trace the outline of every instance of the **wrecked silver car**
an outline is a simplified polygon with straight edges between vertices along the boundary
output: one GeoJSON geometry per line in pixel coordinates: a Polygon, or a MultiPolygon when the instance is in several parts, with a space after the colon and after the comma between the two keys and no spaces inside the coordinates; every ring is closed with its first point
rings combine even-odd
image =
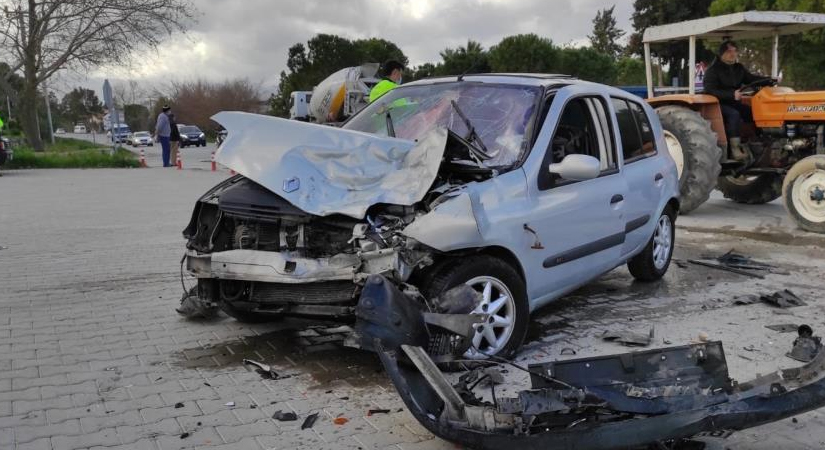
{"type": "MultiPolygon", "coordinates": [[[[667,272],[673,248],[674,224],[679,205],[676,166],[668,154],[657,115],[644,103],[621,90],[560,76],[480,75],[418,81],[399,87],[363,109],[339,128],[236,112],[221,112],[213,118],[231,132],[216,156],[219,163],[239,173],[214,187],[199,199],[184,235],[187,240],[186,269],[199,283],[187,300],[203,308],[219,308],[239,320],[256,321],[291,315],[354,321],[366,278],[380,274],[400,289],[408,302],[429,311],[486,320],[474,323],[475,333],[465,351],[468,358],[512,355],[525,337],[530,312],[624,263],[638,280],[655,280],[667,272]]],[[[452,342],[440,341],[434,347],[450,347],[452,342]]]]}

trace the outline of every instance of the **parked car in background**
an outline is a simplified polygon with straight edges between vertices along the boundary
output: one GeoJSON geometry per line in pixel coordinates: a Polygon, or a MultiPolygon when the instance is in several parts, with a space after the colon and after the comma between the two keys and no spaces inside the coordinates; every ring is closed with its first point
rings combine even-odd
{"type": "Polygon", "coordinates": [[[66,134],[66,130],[62,128],[58,128],[55,130],[55,134],[66,134]]]}
{"type": "Polygon", "coordinates": [[[191,125],[178,125],[181,139],[180,144],[181,147],[186,147],[190,145],[199,146],[206,146],[206,140],[205,135],[197,126],[191,125]]]}
{"type": "Polygon", "coordinates": [[[129,125],[119,125],[118,127],[110,129],[108,133],[109,138],[115,143],[126,143],[128,138],[131,136],[131,131],[129,125]]]}
{"type": "Polygon", "coordinates": [[[679,187],[676,166],[669,154],[657,114],[641,99],[619,89],[562,76],[489,74],[421,80],[400,86],[358,112],[340,128],[238,112],[221,112],[212,118],[230,131],[217,156],[218,162],[240,174],[213,187],[196,203],[191,221],[185,231],[187,269],[199,282],[192,296],[241,320],[257,321],[289,315],[355,321],[356,311],[382,304],[408,305],[414,310],[486,315],[483,323],[477,323],[466,358],[512,355],[524,339],[531,312],[625,263],[635,279],[656,281],[667,272],[674,246],[679,187]],[[380,276],[395,286],[397,297],[366,298],[369,280],[380,276]],[[451,305],[451,291],[471,287],[472,301],[451,305]]]}
{"type": "Polygon", "coordinates": [[[154,141],[151,135],[148,131],[140,131],[132,133],[127,139],[126,144],[134,146],[140,146],[144,145],[149,146],[153,146],[154,141]]]}
{"type": "Polygon", "coordinates": [[[74,126],[73,132],[77,134],[83,134],[87,133],[87,129],[86,129],[85,125],[84,125],[79,124],[74,126]]]}

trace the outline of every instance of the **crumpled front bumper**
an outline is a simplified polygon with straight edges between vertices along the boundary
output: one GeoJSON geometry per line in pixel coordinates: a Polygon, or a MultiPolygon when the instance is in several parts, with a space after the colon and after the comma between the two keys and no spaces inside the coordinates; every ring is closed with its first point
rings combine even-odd
{"type": "MultiPolygon", "coordinates": [[[[686,402],[684,396],[668,396],[660,399],[667,405],[667,413],[645,414],[623,411],[609,401],[600,417],[595,413],[580,419],[572,420],[568,426],[552,429],[537,429],[524,426],[534,419],[527,413],[503,413],[492,406],[475,406],[466,404],[420,348],[405,345],[396,350],[381,349],[379,356],[399,394],[414,417],[427,429],[443,439],[475,449],[613,449],[630,448],[691,437],[705,431],[740,430],[783,419],[825,406],[825,352],[821,352],[815,360],[803,367],[784,370],[737,385],[729,392],[706,393],[706,398],[694,398],[686,402]]],[[[516,404],[509,409],[548,408],[547,404],[516,404]]],[[[552,389],[546,388],[527,392],[549,395],[552,389]]],[[[558,415],[572,413],[559,410],[558,415]]],[[[669,381],[678,385],[677,378],[669,381]]],[[[498,399],[500,404],[507,399],[498,399]]]]}
{"type": "Polygon", "coordinates": [[[189,249],[186,254],[186,269],[193,277],[245,281],[275,283],[308,283],[343,280],[362,281],[372,274],[385,274],[404,282],[412,273],[413,267],[405,262],[398,251],[394,249],[384,249],[354,254],[339,254],[324,258],[310,258],[298,256],[291,252],[278,252],[240,249],[209,253],[202,253],[189,249]]]}

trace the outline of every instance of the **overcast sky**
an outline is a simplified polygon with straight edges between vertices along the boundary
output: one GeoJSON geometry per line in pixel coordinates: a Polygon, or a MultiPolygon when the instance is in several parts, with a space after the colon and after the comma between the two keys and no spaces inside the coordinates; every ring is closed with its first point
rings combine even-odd
{"type": "Polygon", "coordinates": [[[102,68],[91,73],[67,76],[52,85],[59,97],[78,83],[99,91],[103,79],[117,80],[134,79],[146,88],[168,81],[202,77],[213,80],[242,77],[261,84],[266,96],[276,89],[280,72],[285,69],[287,50],[293,44],[306,41],[317,33],[337,34],[351,39],[374,37],[384,38],[396,43],[409,58],[411,65],[439,61],[439,50],[464,44],[469,38],[489,47],[510,34],[533,33],[552,39],[556,44],[581,44],[591,30],[593,17],[599,9],[616,5],[615,14],[620,28],[631,32],[632,0],[348,0],[344,1],[298,0],[191,0],[199,11],[197,22],[191,24],[187,35],[172,37],[156,51],[137,57],[138,63],[132,68],[102,68]]]}

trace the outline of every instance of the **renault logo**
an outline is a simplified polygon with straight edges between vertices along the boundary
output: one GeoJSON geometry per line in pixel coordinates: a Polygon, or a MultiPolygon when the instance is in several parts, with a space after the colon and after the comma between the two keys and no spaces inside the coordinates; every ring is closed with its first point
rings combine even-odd
{"type": "Polygon", "coordinates": [[[283,183],[283,192],[290,193],[295,191],[300,188],[300,181],[298,177],[290,177],[292,178],[285,179],[283,183]]]}

